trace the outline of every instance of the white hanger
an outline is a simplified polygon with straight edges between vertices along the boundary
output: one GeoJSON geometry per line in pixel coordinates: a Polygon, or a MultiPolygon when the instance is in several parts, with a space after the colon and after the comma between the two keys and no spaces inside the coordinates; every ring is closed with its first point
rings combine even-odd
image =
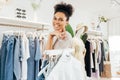
{"type": "Polygon", "coordinates": [[[60,55],[64,52],[69,52],[70,53],[74,52],[74,49],[72,48],[68,48],[66,49],[62,49],[50,50],[46,50],[45,49],[44,54],[51,55],[60,55]]]}
{"type": "Polygon", "coordinates": [[[5,35],[13,35],[14,30],[13,32],[12,30],[11,31],[7,31],[1,32],[5,35]]]}

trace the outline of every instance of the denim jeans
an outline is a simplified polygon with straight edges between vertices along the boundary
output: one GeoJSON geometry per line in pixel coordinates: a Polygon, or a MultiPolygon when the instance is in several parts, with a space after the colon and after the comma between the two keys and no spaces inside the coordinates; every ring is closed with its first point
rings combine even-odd
{"type": "Polygon", "coordinates": [[[29,42],[29,46],[30,54],[30,58],[27,60],[28,72],[27,74],[28,80],[35,80],[35,59],[34,61],[35,53],[35,43],[33,38],[31,37],[28,38],[29,42]]]}
{"type": "Polygon", "coordinates": [[[13,64],[14,52],[14,47],[15,43],[14,45],[15,41],[15,37],[14,36],[10,36],[8,41],[7,48],[7,52],[5,66],[5,80],[13,80],[13,66],[14,62],[13,64]]]}
{"type": "Polygon", "coordinates": [[[13,54],[14,50],[13,52],[14,44],[14,40],[15,42],[14,38],[15,40],[14,36],[9,36],[5,35],[4,34],[3,39],[1,50],[1,76],[0,80],[13,80],[13,60],[14,52],[13,54]]]}
{"type": "Polygon", "coordinates": [[[38,37],[36,37],[35,40],[35,75],[36,79],[34,80],[38,80],[37,74],[38,75],[40,69],[39,68],[39,62],[41,58],[40,45],[40,43],[38,37]]]}
{"type": "Polygon", "coordinates": [[[5,35],[3,35],[3,38],[1,48],[0,54],[1,56],[0,57],[1,61],[0,62],[1,64],[0,67],[1,65],[0,70],[0,80],[5,80],[5,63],[7,52],[7,47],[9,36],[5,35]]]}
{"type": "Polygon", "coordinates": [[[30,56],[30,57],[27,62],[28,62],[28,80],[38,80],[38,77],[37,77],[39,70],[39,63],[41,56],[40,50],[40,46],[39,39],[37,37],[34,39],[30,37],[28,38],[29,42],[30,56]]]}

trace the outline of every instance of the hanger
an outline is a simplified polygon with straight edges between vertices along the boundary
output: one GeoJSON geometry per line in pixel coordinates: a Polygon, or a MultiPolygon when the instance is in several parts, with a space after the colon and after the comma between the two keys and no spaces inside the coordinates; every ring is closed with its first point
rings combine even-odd
{"type": "Polygon", "coordinates": [[[65,49],[59,49],[49,50],[45,50],[43,54],[50,55],[61,55],[64,51],[65,53],[65,51],[70,53],[74,52],[74,49],[72,48],[69,48],[65,49]]]}
{"type": "Polygon", "coordinates": [[[26,36],[27,38],[31,38],[34,39],[34,34],[31,32],[26,32],[26,36]]]}
{"type": "Polygon", "coordinates": [[[4,30],[3,35],[13,35],[13,31],[12,30],[10,31],[5,31],[4,30]]]}

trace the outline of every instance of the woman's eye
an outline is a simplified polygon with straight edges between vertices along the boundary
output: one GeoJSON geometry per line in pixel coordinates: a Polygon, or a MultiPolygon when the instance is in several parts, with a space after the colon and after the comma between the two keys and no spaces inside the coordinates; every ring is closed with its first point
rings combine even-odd
{"type": "Polygon", "coordinates": [[[64,20],[60,18],[59,21],[63,21],[64,20]]]}
{"type": "Polygon", "coordinates": [[[64,21],[62,18],[58,18],[54,17],[53,20],[64,21]]]}
{"type": "Polygon", "coordinates": [[[53,19],[56,20],[55,16],[53,19]]]}

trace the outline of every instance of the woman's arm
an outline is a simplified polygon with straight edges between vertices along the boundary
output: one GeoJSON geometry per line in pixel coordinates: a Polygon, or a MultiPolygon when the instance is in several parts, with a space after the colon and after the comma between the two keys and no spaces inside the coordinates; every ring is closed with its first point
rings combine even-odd
{"type": "Polygon", "coordinates": [[[48,36],[48,40],[46,46],[46,50],[50,50],[54,48],[52,47],[53,41],[53,36],[51,34],[48,36]]]}

